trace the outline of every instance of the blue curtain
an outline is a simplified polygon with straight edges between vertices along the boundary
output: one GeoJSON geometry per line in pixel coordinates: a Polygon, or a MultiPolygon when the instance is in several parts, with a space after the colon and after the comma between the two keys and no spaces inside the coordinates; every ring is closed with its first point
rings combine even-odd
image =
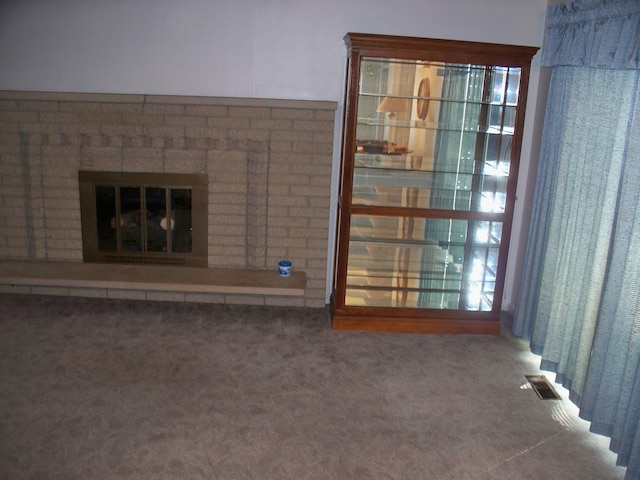
{"type": "Polygon", "coordinates": [[[531,222],[521,286],[513,326],[514,334],[530,340],[532,352],[542,355],[541,368],[557,372],[556,380],[569,389],[571,398],[580,408],[580,416],[590,421],[592,431],[612,437],[610,448],[618,454],[618,464],[627,466],[627,479],[640,479],[640,213],[640,87],[640,2],[636,0],[578,0],[571,3],[548,7],[546,42],[543,51],[543,65],[552,68],[552,73],[531,222]]]}

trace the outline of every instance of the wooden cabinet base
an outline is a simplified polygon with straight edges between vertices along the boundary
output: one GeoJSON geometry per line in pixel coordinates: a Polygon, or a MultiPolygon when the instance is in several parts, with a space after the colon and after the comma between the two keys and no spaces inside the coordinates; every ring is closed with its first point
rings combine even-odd
{"type": "Polygon", "coordinates": [[[500,319],[490,320],[474,320],[418,318],[404,318],[365,316],[341,315],[333,315],[332,326],[333,330],[403,333],[448,334],[475,334],[500,335],[500,319]]]}

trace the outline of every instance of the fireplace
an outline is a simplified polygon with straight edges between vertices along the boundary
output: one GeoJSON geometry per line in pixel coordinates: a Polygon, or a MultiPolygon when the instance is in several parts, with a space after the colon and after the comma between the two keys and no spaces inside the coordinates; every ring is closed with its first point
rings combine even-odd
{"type": "MultiPolygon", "coordinates": [[[[0,91],[0,112],[6,133],[0,136],[0,260],[24,260],[65,264],[83,271],[107,270],[111,264],[119,270],[154,272],[153,265],[146,269],[143,263],[170,264],[164,270],[205,276],[213,270],[232,283],[260,269],[264,275],[276,273],[279,260],[291,260],[294,273],[305,273],[304,296],[222,293],[205,294],[177,287],[174,295],[143,293],[116,288],[108,291],[109,296],[168,300],[303,306],[324,308],[327,302],[327,256],[331,225],[332,160],[337,103],[327,101],[96,93],[0,91]],[[116,184],[142,189],[144,185],[170,187],[191,190],[191,252],[174,252],[176,241],[161,227],[162,242],[144,251],[142,232],[135,251],[117,247],[118,234],[122,239],[123,208],[110,207],[102,226],[112,236],[106,252],[99,248],[95,188],[97,184],[111,187],[116,184]],[[83,183],[83,204],[80,208],[79,172],[157,172],[170,176],[148,180],[112,179],[112,174],[83,183]],[[184,262],[208,267],[188,269],[170,265],[184,262]],[[182,174],[200,174],[181,183],[182,174]],[[82,224],[92,217],[93,227],[82,224]],[[94,262],[125,262],[133,265],[94,262]],[[199,179],[208,178],[208,187],[199,179]],[[163,251],[170,244],[170,255],[163,251]]],[[[83,289],[74,288],[37,290],[45,294],[66,294],[83,289]]],[[[88,295],[100,295],[102,290],[87,289],[88,295]]],[[[281,285],[296,279],[277,277],[281,285]]],[[[174,211],[173,226],[182,224],[174,211]]],[[[149,209],[124,206],[130,211],[149,209]]],[[[172,211],[171,200],[163,200],[172,211]]]]}
{"type": "Polygon", "coordinates": [[[83,255],[84,262],[105,263],[171,265],[176,266],[207,267],[208,223],[208,176],[204,174],[149,173],[79,171],[79,182],[83,255]]]}

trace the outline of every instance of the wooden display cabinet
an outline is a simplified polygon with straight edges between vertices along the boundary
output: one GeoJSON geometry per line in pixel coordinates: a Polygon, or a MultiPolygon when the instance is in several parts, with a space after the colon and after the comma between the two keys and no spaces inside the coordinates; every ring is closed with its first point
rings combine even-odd
{"type": "Polygon", "coordinates": [[[407,332],[499,334],[499,319],[513,212],[531,59],[538,48],[445,40],[349,33],[345,37],[348,55],[343,128],[332,307],[334,329],[407,332]]]}

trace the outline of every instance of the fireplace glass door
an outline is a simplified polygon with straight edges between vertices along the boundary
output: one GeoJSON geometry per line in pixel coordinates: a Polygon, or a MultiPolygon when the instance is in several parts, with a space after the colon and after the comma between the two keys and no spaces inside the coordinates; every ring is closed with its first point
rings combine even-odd
{"type": "Polygon", "coordinates": [[[206,205],[206,183],[202,186],[202,176],[169,175],[160,179],[159,174],[122,174],[99,172],[81,172],[81,190],[86,198],[81,199],[83,215],[83,241],[85,245],[85,261],[104,261],[118,263],[191,264],[202,250],[206,251],[207,210],[206,205]]]}
{"type": "Polygon", "coordinates": [[[130,187],[108,186],[96,186],[96,206],[99,250],[103,252],[145,252],[188,253],[192,251],[191,238],[191,189],[151,186],[136,186],[130,187]]]}

